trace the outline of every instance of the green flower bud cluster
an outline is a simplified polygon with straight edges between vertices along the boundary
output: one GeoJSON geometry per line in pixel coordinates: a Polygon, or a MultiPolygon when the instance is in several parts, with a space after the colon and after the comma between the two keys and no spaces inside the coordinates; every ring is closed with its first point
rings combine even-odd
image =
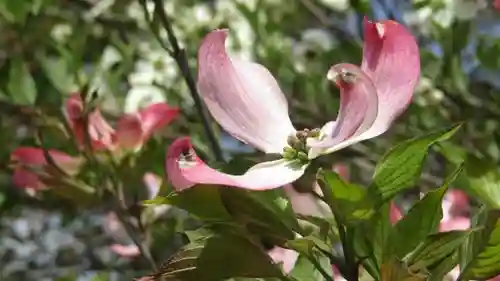
{"type": "Polygon", "coordinates": [[[283,152],[282,154],[283,158],[291,161],[296,160],[300,161],[301,163],[305,163],[309,162],[308,155],[308,148],[306,143],[308,138],[317,138],[320,134],[320,129],[317,128],[312,130],[306,129],[299,131],[294,134],[289,136],[287,140],[287,143],[289,146],[283,148],[283,152]]]}

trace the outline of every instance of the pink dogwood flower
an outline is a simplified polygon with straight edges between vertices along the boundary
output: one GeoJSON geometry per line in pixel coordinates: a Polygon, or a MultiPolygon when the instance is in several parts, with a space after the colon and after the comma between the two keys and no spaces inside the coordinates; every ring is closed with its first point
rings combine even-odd
{"type": "MultiPolygon", "coordinates": [[[[56,168],[51,166],[45,157],[44,152],[41,148],[27,147],[18,147],[10,154],[10,163],[13,167],[14,170],[12,180],[16,186],[25,189],[30,189],[35,191],[46,188],[46,184],[40,178],[39,173],[50,174],[55,172],[56,168]]],[[[56,150],[48,150],[47,152],[52,158],[57,166],[69,175],[75,175],[79,170],[84,160],[80,157],[74,157],[56,150]]]]}
{"type": "Polygon", "coordinates": [[[159,103],[153,104],[136,113],[123,115],[117,122],[116,130],[111,127],[103,117],[99,109],[95,109],[88,114],[88,128],[85,130],[85,123],[83,117],[83,101],[78,93],[72,95],[66,100],[65,107],[66,118],[71,128],[74,135],[79,143],[83,145],[86,130],[88,132],[93,149],[98,150],[108,149],[109,150],[114,150],[118,148],[135,150],[140,148],[149,138],[155,132],[171,122],[178,114],[179,110],[164,103],[159,103]]]}
{"type": "Polygon", "coordinates": [[[336,120],[325,124],[322,128],[297,130],[290,121],[287,102],[277,82],[268,70],[262,65],[231,57],[226,53],[225,42],[228,34],[227,30],[215,30],[205,37],[198,51],[198,89],[211,114],[224,129],[237,139],[269,154],[282,154],[281,159],[257,164],[241,175],[233,175],[222,173],[207,166],[195,153],[189,138],[185,137],[175,140],[168,150],[166,162],[166,171],[174,187],[179,191],[189,188],[197,184],[217,184],[255,190],[273,189],[295,181],[302,176],[310,161],[323,154],[331,153],[357,142],[378,136],[387,130],[395,118],[403,112],[411,100],[420,72],[419,50],[414,38],[403,26],[393,21],[384,21],[375,23],[365,20],[364,25],[365,40],[361,67],[350,64],[338,64],[331,67],[326,77],[340,88],[340,109],[336,120]]]}

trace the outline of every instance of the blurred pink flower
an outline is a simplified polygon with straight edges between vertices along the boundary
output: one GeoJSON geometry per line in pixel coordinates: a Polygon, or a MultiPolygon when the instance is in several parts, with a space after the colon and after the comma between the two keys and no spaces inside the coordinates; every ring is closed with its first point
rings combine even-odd
{"type": "Polygon", "coordinates": [[[320,129],[297,131],[292,124],[288,115],[288,107],[286,99],[277,82],[268,70],[262,65],[230,57],[226,52],[225,45],[228,30],[215,30],[205,37],[198,51],[198,89],[211,114],[224,129],[236,138],[266,153],[283,155],[282,159],[257,164],[242,175],[229,175],[208,167],[196,154],[188,137],[178,138],[169,148],[166,161],[166,171],[174,187],[179,191],[189,188],[197,184],[217,184],[255,190],[273,189],[283,186],[300,178],[311,160],[323,154],[331,153],[357,142],[375,137],[385,132],[390,126],[394,119],[404,111],[411,100],[420,72],[420,63],[418,46],[412,35],[401,25],[393,21],[385,21],[373,23],[365,19],[363,58],[361,67],[349,64],[332,65],[326,77],[340,88],[340,108],[336,121],[329,122],[320,129]]]}
{"type": "Polygon", "coordinates": [[[493,2],[493,6],[496,10],[500,10],[500,0],[494,0],[493,2]]]}
{"type": "Polygon", "coordinates": [[[400,210],[395,204],[396,203],[392,202],[390,204],[390,215],[389,213],[391,223],[394,224],[398,222],[403,216],[400,210]]]}
{"type": "Polygon", "coordinates": [[[338,269],[335,265],[332,265],[333,279],[335,281],[346,281],[346,279],[341,275],[339,270],[338,269]]]}
{"type": "MultiPolygon", "coordinates": [[[[135,150],[140,148],[154,132],[162,128],[173,120],[178,115],[179,110],[170,106],[165,103],[159,103],[148,106],[136,113],[123,115],[117,122],[116,130],[111,127],[103,117],[99,109],[94,109],[88,116],[88,132],[93,149],[100,150],[105,149],[114,150],[118,148],[135,150]]],[[[83,102],[79,94],[75,93],[66,100],[65,107],[66,118],[71,128],[74,135],[80,144],[84,143],[85,132],[83,116],[83,102]]]]}
{"type": "MultiPolygon", "coordinates": [[[[470,228],[470,219],[462,214],[467,213],[469,207],[467,195],[462,191],[455,189],[450,189],[445,195],[442,202],[442,208],[443,216],[440,222],[439,229],[440,232],[455,230],[464,230],[470,228]]],[[[391,201],[390,212],[390,218],[393,225],[403,217],[401,210],[391,201]]]]}
{"type": "MultiPolygon", "coordinates": [[[[12,180],[15,185],[21,188],[28,189],[39,190],[46,187],[45,183],[40,178],[40,173],[51,175],[57,170],[49,164],[45,157],[43,149],[31,147],[17,147],[10,155],[10,164],[13,167],[14,171],[12,180]]],[[[83,163],[83,159],[79,157],[74,157],[56,150],[47,150],[48,154],[53,158],[55,164],[65,172],[70,175],[75,175],[79,170],[83,163]]]]}
{"type": "Polygon", "coordinates": [[[282,268],[283,272],[287,274],[291,272],[294,267],[297,260],[299,256],[299,253],[293,250],[283,248],[279,247],[275,247],[269,251],[268,252],[268,253],[272,260],[276,263],[281,263],[282,268]]]}

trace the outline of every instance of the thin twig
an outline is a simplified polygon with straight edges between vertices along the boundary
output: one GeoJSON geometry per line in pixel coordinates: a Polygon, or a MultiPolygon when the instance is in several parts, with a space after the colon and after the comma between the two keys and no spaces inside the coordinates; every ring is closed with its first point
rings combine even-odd
{"type": "MultiPolygon", "coordinates": [[[[210,118],[207,113],[203,105],[197,89],[195,81],[191,73],[186,55],[185,50],[179,46],[177,38],[172,27],[170,19],[165,10],[162,0],[151,0],[155,3],[155,7],[154,11],[158,17],[160,23],[167,33],[168,40],[172,49],[166,49],[171,55],[176,62],[187,85],[190,93],[194,101],[196,109],[202,121],[202,124],[212,148],[213,153],[218,161],[223,161],[223,155],[216,136],[212,129],[210,122],[210,118]]],[[[141,5],[146,6],[146,1],[140,1],[141,5]]],[[[153,29],[152,32],[156,32],[153,29]]]]}
{"type": "MultiPolygon", "coordinates": [[[[159,32],[155,32],[154,23],[145,4],[141,5],[143,12],[144,16],[149,27],[156,39],[160,45],[171,57],[175,56],[174,52],[167,46],[160,36],[159,32]]],[[[141,3],[144,1],[144,2],[147,0],[142,0],[141,3]]]]}
{"type": "Polygon", "coordinates": [[[140,238],[140,237],[137,233],[136,228],[129,220],[130,216],[127,211],[120,207],[115,211],[119,220],[123,225],[128,235],[132,240],[133,242],[138,248],[141,254],[148,262],[154,271],[158,271],[158,267],[145,240],[140,238]]]}

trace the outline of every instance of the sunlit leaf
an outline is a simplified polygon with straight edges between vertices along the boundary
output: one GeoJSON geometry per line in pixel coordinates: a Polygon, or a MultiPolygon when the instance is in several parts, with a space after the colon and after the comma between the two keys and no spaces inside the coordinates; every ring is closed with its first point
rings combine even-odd
{"type": "Polygon", "coordinates": [[[350,184],[341,179],[335,172],[329,171],[322,171],[319,175],[318,182],[322,188],[326,200],[331,201],[327,203],[334,209],[334,213],[339,221],[344,224],[349,224],[357,221],[369,219],[375,212],[371,198],[367,197],[366,189],[354,184],[350,184]]]}
{"type": "Polygon", "coordinates": [[[381,266],[381,281],[427,281],[427,274],[419,272],[412,272],[403,262],[399,260],[394,256],[381,266]]]}
{"type": "Polygon", "coordinates": [[[481,239],[479,247],[467,266],[463,270],[459,279],[460,280],[486,280],[500,274],[500,257],[499,253],[500,249],[500,210],[494,210],[489,212],[485,227],[481,232],[481,239]]]}
{"type": "Polygon", "coordinates": [[[395,253],[398,257],[403,257],[416,247],[428,235],[435,232],[436,228],[441,220],[442,216],[442,200],[447,190],[449,185],[459,174],[462,170],[464,166],[459,166],[445,181],[441,188],[427,193],[424,198],[417,202],[402,219],[395,226],[395,232],[396,237],[389,242],[388,247],[394,247],[395,253]]]}
{"type": "Polygon", "coordinates": [[[500,208],[500,173],[498,172],[495,164],[472,157],[467,157],[466,172],[470,190],[484,203],[493,208],[500,208]]]}
{"type": "Polygon", "coordinates": [[[467,237],[478,229],[471,229],[473,230],[443,232],[431,235],[426,238],[415,250],[405,257],[405,260],[409,267],[413,272],[423,270],[434,265],[452,254],[466,241],[467,237]]]}
{"type": "Polygon", "coordinates": [[[422,165],[430,147],[434,144],[448,139],[462,126],[459,124],[443,130],[403,142],[392,149],[379,161],[376,168],[372,185],[370,187],[372,193],[380,196],[383,201],[390,199],[399,192],[413,186],[416,182],[421,172],[422,165]]]}
{"type": "Polygon", "coordinates": [[[289,224],[290,220],[289,216],[293,216],[293,213],[279,211],[279,206],[271,207],[271,204],[281,204],[279,199],[276,201],[272,201],[259,199],[259,195],[244,190],[234,189],[223,189],[221,193],[223,203],[235,219],[242,224],[247,226],[252,231],[273,239],[279,239],[276,242],[282,241],[294,238],[293,228],[297,226],[289,224]]]}

